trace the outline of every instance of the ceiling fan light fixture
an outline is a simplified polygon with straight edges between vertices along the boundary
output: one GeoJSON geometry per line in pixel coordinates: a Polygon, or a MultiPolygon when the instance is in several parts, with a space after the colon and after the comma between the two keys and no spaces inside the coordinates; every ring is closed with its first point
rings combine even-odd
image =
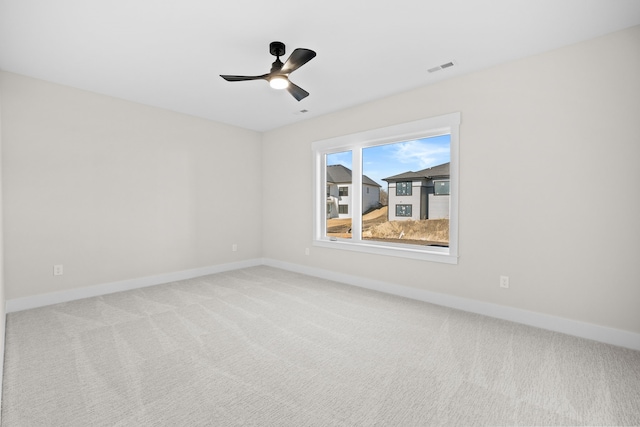
{"type": "Polygon", "coordinates": [[[272,64],[270,72],[266,74],[250,76],[234,75],[220,75],[224,80],[233,82],[238,81],[265,80],[269,82],[271,87],[275,89],[286,89],[298,102],[310,95],[309,92],[289,81],[289,74],[295,71],[315,57],[316,53],[312,50],[304,48],[296,48],[283,65],[279,57],[285,53],[285,47],[283,43],[279,42],[272,42],[270,45],[270,53],[277,58],[272,64]]]}
{"type": "Polygon", "coordinates": [[[270,86],[274,89],[285,89],[289,86],[289,82],[286,76],[274,76],[269,80],[270,86]]]}

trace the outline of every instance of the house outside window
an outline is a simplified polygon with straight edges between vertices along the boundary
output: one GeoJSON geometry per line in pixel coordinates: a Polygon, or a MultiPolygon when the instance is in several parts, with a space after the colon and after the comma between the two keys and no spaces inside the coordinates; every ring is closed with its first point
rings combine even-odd
{"type": "Polygon", "coordinates": [[[348,214],[348,205],[344,205],[340,204],[341,205],[338,205],[339,210],[339,214],[348,214]]]}
{"type": "Polygon", "coordinates": [[[344,186],[340,186],[342,187],[339,187],[339,196],[341,197],[350,195],[348,193],[348,187],[344,186]]]}
{"type": "MultiPolygon", "coordinates": [[[[451,162],[447,162],[416,171],[407,171],[381,179],[388,183],[391,192],[388,199],[390,221],[401,220],[408,220],[449,219],[450,205],[450,174],[451,162]],[[412,195],[404,195],[398,196],[394,190],[398,186],[411,178],[413,185],[412,195]],[[412,215],[396,214],[396,205],[412,205],[412,215]]],[[[439,242],[444,245],[444,241],[439,242]]]]}
{"type": "Polygon", "coordinates": [[[403,182],[397,182],[396,187],[396,196],[411,196],[412,194],[412,182],[410,181],[407,181],[403,182]]]}
{"type": "Polygon", "coordinates": [[[408,204],[400,204],[396,205],[396,216],[407,217],[411,217],[412,215],[412,205],[408,204]]]}

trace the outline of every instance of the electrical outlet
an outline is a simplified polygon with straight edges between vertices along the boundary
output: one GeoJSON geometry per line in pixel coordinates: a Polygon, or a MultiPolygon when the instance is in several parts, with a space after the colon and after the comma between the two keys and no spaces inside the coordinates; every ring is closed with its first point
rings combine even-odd
{"type": "Polygon", "coordinates": [[[232,244],[232,251],[235,252],[238,250],[238,245],[236,244],[232,244]]]}
{"type": "Polygon", "coordinates": [[[502,288],[509,288],[509,277],[507,276],[500,276],[500,281],[499,281],[501,289],[502,288]]]}
{"type": "Polygon", "coordinates": [[[54,265],[53,268],[53,274],[54,276],[58,276],[63,275],[63,265],[54,265]]]}

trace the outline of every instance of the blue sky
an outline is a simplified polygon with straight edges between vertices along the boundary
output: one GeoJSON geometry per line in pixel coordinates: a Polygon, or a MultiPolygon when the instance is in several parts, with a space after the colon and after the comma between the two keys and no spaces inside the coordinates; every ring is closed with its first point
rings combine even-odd
{"type": "MultiPolygon", "coordinates": [[[[387,184],[381,179],[409,171],[416,171],[448,162],[450,161],[450,134],[440,136],[378,146],[363,149],[363,173],[386,189],[387,184]]],[[[351,151],[327,155],[327,165],[341,164],[352,169],[352,160],[351,151]]]]}

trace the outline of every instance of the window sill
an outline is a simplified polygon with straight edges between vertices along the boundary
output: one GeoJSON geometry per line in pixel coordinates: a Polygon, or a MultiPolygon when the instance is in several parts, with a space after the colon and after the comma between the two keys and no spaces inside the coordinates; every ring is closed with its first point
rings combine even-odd
{"type": "Polygon", "coordinates": [[[339,239],[335,240],[324,239],[312,241],[314,246],[373,254],[419,260],[452,264],[458,264],[458,256],[450,253],[450,248],[432,247],[419,247],[415,245],[407,245],[384,243],[379,243],[366,241],[351,241],[347,239],[339,239]]]}

